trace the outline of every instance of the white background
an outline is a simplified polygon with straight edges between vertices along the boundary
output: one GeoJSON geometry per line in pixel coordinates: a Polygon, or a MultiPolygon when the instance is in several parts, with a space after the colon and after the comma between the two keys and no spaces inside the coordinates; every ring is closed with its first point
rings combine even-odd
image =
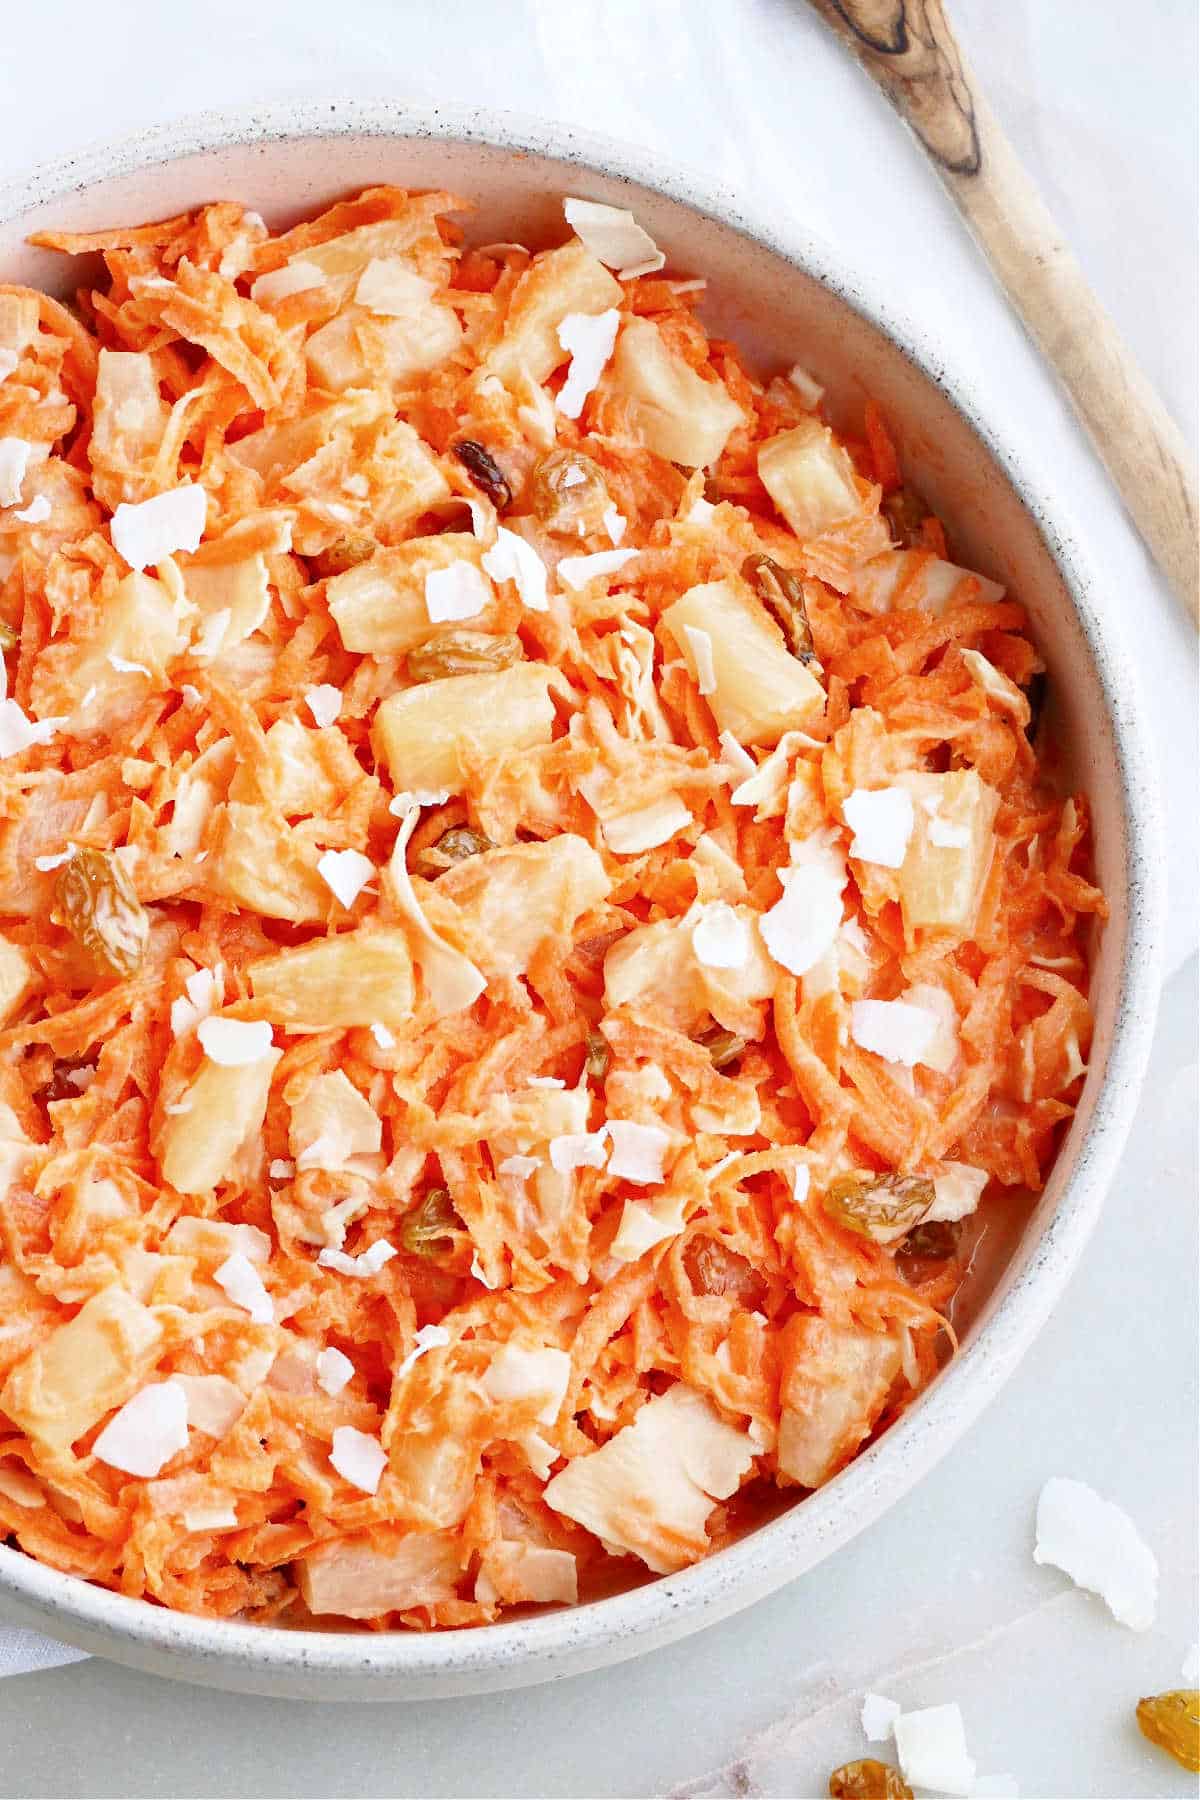
{"type": "MultiPolygon", "coordinates": [[[[934,323],[952,365],[966,366],[994,423],[1064,508],[1105,582],[1105,602],[1127,621],[1131,671],[1152,702],[1168,811],[1172,889],[1167,988],[1155,1064],[1135,1136],[1103,1221],[1068,1295],[1010,1387],[946,1463],[869,1533],[780,1595],[712,1632],[624,1668],[525,1693],[415,1707],[321,1709],[186,1690],[94,1662],[0,1682],[0,1791],[5,1795],[474,1795],[822,1794],[829,1767],[861,1752],[855,1698],[870,1684],[913,1706],[957,1698],[982,1772],[1012,1772],[1024,1796],[1169,1796],[1195,1793],[1195,1782],[1140,1740],[1129,1721],[1137,1695],[1177,1684],[1187,1644],[1196,1637],[1196,1170],[1195,649],[1056,394],[912,143],[799,0],[212,0],[203,4],[0,0],[0,181],[85,143],[202,108],[320,93],[439,99],[537,112],[649,145],[742,189],[761,211],[791,211],[866,272],[885,276],[902,310],[934,323]],[[1090,1480],[1132,1510],[1162,1563],[1163,1591],[1156,1628],[1137,1638],[1028,1557],[1036,1492],[1057,1471],[1090,1480]]],[[[1095,285],[1189,435],[1196,431],[1196,0],[956,0],[953,10],[980,79],[1095,285]]]]}

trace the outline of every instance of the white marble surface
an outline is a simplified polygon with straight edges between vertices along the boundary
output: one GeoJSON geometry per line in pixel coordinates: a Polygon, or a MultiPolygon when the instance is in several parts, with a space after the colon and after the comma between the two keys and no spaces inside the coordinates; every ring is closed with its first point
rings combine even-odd
{"type": "MultiPolygon", "coordinates": [[[[996,424],[1068,506],[1128,630],[1157,721],[1170,836],[1169,978],[1153,1072],[1137,1129],[1106,1214],[1067,1296],[1012,1384],[941,1470],[834,1561],[719,1630],[623,1668],[529,1692],[415,1707],[320,1709],[182,1689],[93,1661],[0,1682],[0,1795],[479,1795],[820,1794],[830,1766],[861,1751],[855,1697],[871,1684],[912,1706],[957,1698],[982,1772],[1012,1772],[1026,1797],[1192,1795],[1196,1783],[1138,1739],[1129,1714],[1137,1695],[1176,1683],[1196,1622],[1196,652],[1048,377],[1007,311],[918,152],[797,0],[466,0],[438,7],[407,0],[210,0],[204,8],[43,0],[5,10],[0,33],[0,179],[86,142],[208,106],[320,92],[444,98],[538,112],[652,145],[753,192],[760,209],[793,209],[859,265],[887,269],[904,310],[924,313],[971,375],[996,424]],[[1157,1626],[1136,1638],[1029,1556],[1036,1492],[1051,1472],[1089,1479],[1132,1510],[1158,1555],[1165,1577],[1157,1626]]],[[[1102,296],[1189,434],[1196,432],[1195,0],[1146,0],[1131,36],[1127,9],[1080,0],[957,0],[954,10],[983,82],[1102,296]]]]}

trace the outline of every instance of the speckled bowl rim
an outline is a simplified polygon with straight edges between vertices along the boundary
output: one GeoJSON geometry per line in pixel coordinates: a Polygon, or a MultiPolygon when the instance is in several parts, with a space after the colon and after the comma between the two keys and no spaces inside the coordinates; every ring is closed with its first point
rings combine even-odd
{"type": "Polygon", "coordinates": [[[480,1629],[424,1634],[296,1631],[181,1615],[89,1584],[0,1545],[0,1600],[9,1595],[23,1620],[83,1647],[213,1685],[351,1699],[396,1698],[408,1678],[414,1697],[523,1685],[570,1675],[634,1655],[714,1623],[793,1579],[870,1524],[950,1450],[1008,1378],[1061,1294],[1096,1220],[1135,1112],[1157,1013],[1165,896],[1162,826],[1150,741],[1117,625],[1092,597],[1097,590],[1052,504],[982,417],[970,385],[921,329],[880,298],[840,254],[786,219],[755,219],[733,192],[654,153],[564,125],[495,110],[378,99],[303,99],[201,114],[81,151],[0,188],[0,224],[112,177],[202,152],[285,140],[365,136],[457,140],[504,152],[529,152],[647,187],[746,235],[816,279],[890,338],[968,422],[1031,513],[1073,601],[1107,705],[1124,816],[1128,922],[1108,1065],[1089,1126],[1035,1253],[966,1347],[919,1402],[831,1483],[738,1543],[684,1572],[589,1605],[480,1629]]]}

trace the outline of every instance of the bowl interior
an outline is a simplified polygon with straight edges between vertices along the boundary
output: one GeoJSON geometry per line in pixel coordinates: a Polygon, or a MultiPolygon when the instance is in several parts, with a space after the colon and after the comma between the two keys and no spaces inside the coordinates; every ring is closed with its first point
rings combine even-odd
{"type": "MultiPolygon", "coordinates": [[[[906,475],[949,524],[954,557],[1001,582],[1026,606],[1049,673],[1053,732],[1062,753],[1062,779],[1086,791],[1092,806],[1098,872],[1113,912],[1097,944],[1092,984],[1097,1033],[1083,1099],[1044,1195],[990,1230],[962,1310],[965,1351],[906,1418],[828,1488],[701,1567],[650,1587],[567,1614],[422,1642],[307,1632],[286,1651],[282,1634],[179,1618],[90,1589],[0,1550],[0,1584],[29,1622],[151,1667],[278,1692],[313,1692],[314,1683],[366,1698],[403,1672],[407,1695],[514,1684],[629,1654],[721,1615],[803,1570],[871,1519],[944,1450],[983,1402],[966,1394],[972,1366],[983,1398],[1025,1347],[1066,1275],[1100,1199],[1084,1148],[1099,1149],[1111,1054],[1123,1024],[1139,876],[1131,846],[1130,733],[1117,673],[1086,596],[1067,587],[1056,537],[970,419],[959,381],[953,398],[936,353],[923,346],[923,369],[906,347],[920,335],[868,302],[825,251],[789,225],[751,237],[728,199],[700,197],[686,177],[638,162],[647,179],[633,179],[619,153],[557,135],[551,152],[538,128],[466,121],[346,107],[311,109],[308,119],[243,121],[239,130],[205,121],[49,172],[22,196],[0,195],[0,278],[66,295],[87,280],[87,269],[25,243],[28,232],[49,227],[82,231],[169,215],[206,201],[236,198],[280,227],[365,184],[451,189],[474,202],[467,233],[477,243],[512,238],[536,245],[562,240],[564,193],[629,206],[666,251],[671,269],[707,277],[706,322],[737,341],[766,375],[801,361],[827,387],[836,416],[853,424],[868,394],[880,404],[897,436],[906,475]],[[1023,1310],[1011,1302],[1020,1288],[1039,1291],[1023,1310]],[[446,1640],[470,1638],[475,1647],[455,1652],[446,1640]],[[340,1676],[330,1645],[345,1645],[340,1676]]],[[[1124,1114],[1105,1124],[1112,1158],[1124,1132],[1124,1114]]]]}

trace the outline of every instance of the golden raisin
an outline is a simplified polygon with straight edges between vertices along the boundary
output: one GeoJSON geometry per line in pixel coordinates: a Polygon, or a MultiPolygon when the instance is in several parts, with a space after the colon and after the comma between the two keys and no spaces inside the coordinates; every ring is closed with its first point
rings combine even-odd
{"type": "Polygon", "coordinates": [[[530,480],[529,497],[534,512],[546,529],[558,535],[582,537],[603,529],[605,513],[612,502],[602,471],[590,457],[571,451],[558,451],[547,456],[534,470],[530,480]]]}
{"type": "Polygon", "coordinates": [[[315,572],[320,579],[326,579],[344,572],[369,560],[378,548],[374,539],[364,535],[347,535],[338,538],[325,549],[313,556],[312,561],[315,572]]]}
{"type": "Polygon", "coordinates": [[[717,1296],[735,1296],[746,1310],[755,1310],[765,1297],[766,1289],[763,1279],[745,1257],[714,1238],[698,1235],[690,1240],[683,1251],[683,1263],[694,1292],[717,1296]]]}
{"type": "Polygon", "coordinates": [[[143,960],[149,936],[149,917],[142,905],[125,870],[111,853],[86,847],[77,849],[58,873],[54,888],[56,920],[70,933],[95,963],[105,970],[125,977],[134,974],[143,960]]]}
{"type": "Polygon", "coordinates": [[[831,1184],[823,1199],[824,1209],[844,1227],[879,1244],[890,1243],[910,1232],[933,1204],[935,1197],[934,1184],[930,1178],[891,1173],[865,1179],[854,1176],[840,1177],[831,1184]]]}
{"type": "Polygon", "coordinates": [[[611,1051],[607,1042],[599,1032],[593,1031],[588,1033],[586,1044],[585,1069],[589,1077],[601,1080],[607,1073],[611,1064],[611,1051]]]}
{"type": "Polygon", "coordinates": [[[731,1031],[716,1027],[701,1034],[696,1041],[708,1051],[713,1067],[720,1070],[730,1065],[742,1055],[747,1047],[747,1039],[731,1031]]]}
{"type": "Polygon", "coordinates": [[[920,547],[924,544],[923,527],[925,519],[930,516],[930,509],[917,493],[910,488],[902,486],[885,496],[881,502],[880,511],[888,523],[895,543],[904,548],[920,547]]]}
{"type": "Polygon", "coordinates": [[[1139,1727],[1146,1738],[1164,1750],[1185,1768],[1193,1772],[1200,1772],[1200,1692],[1193,1690],[1176,1690],[1139,1700],[1136,1712],[1139,1727]]]}
{"type": "Polygon", "coordinates": [[[913,1800],[913,1791],[895,1768],[872,1758],[865,1758],[846,1764],[832,1772],[829,1781],[829,1794],[832,1800],[913,1800]]]}
{"type": "Polygon", "coordinates": [[[815,660],[815,651],[800,578],[765,554],[755,554],[745,559],[741,572],[783,631],[791,654],[804,663],[815,660]]]}
{"type": "Polygon", "coordinates": [[[453,1234],[462,1229],[462,1222],[453,1206],[449,1192],[445,1187],[436,1187],[429,1190],[419,1205],[403,1217],[399,1226],[400,1243],[408,1253],[427,1258],[439,1256],[452,1247],[453,1234]]]}
{"type": "Polygon", "coordinates": [[[467,630],[451,630],[432,636],[408,654],[407,664],[409,676],[418,682],[468,674],[495,672],[507,668],[523,658],[523,646],[515,634],[491,634],[467,630]]]}

